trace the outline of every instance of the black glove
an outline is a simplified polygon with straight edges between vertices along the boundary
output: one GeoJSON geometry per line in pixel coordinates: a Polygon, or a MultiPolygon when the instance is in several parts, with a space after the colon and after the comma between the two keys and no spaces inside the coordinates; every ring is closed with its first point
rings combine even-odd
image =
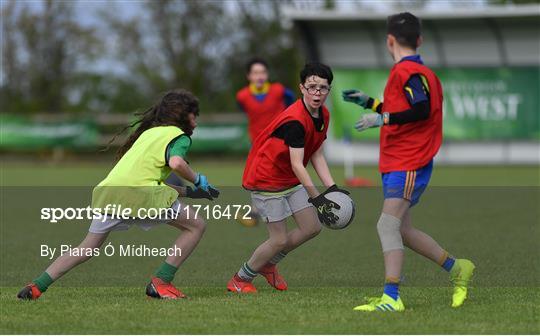
{"type": "Polygon", "coordinates": [[[211,197],[216,198],[220,195],[220,191],[211,185],[208,186],[208,191],[211,196],[211,197]]]}
{"type": "Polygon", "coordinates": [[[332,192],[340,192],[348,195],[351,193],[348,191],[340,188],[335,184],[334,184],[321,194],[314,198],[309,198],[308,202],[314,205],[317,211],[318,218],[322,223],[331,224],[335,224],[339,217],[335,215],[332,211],[334,208],[339,210],[340,206],[336,203],[326,198],[325,195],[332,192]]]}
{"type": "MultiPolygon", "coordinates": [[[[204,199],[213,200],[213,197],[210,190],[206,191],[201,188],[197,188],[193,189],[192,187],[188,186],[186,188],[186,197],[194,199],[204,199]]],[[[219,195],[219,192],[217,192],[217,195],[219,195]]]]}
{"type": "Polygon", "coordinates": [[[314,198],[308,198],[308,202],[314,205],[319,219],[323,224],[330,225],[335,224],[339,217],[335,215],[332,211],[332,209],[340,209],[340,206],[336,203],[326,198],[323,193],[314,198]]]}
{"type": "Polygon", "coordinates": [[[345,194],[348,195],[351,193],[347,190],[341,189],[335,184],[331,186],[327,189],[327,190],[323,192],[323,195],[325,195],[331,192],[340,192],[345,194]]]}

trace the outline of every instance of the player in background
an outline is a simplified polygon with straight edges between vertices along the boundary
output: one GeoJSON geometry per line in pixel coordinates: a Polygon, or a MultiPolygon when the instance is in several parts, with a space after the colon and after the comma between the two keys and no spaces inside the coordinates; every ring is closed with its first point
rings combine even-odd
{"type": "Polygon", "coordinates": [[[247,114],[248,122],[248,131],[251,143],[253,143],[255,139],[262,130],[268,126],[273,119],[295,101],[295,93],[281,84],[276,82],[270,84],[269,79],[268,66],[266,61],[260,58],[253,58],[246,64],[246,77],[249,83],[247,86],[238,91],[236,98],[238,104],[242,111],[247,114]]]}
{"type": "Polygon", "coordinates": [[[248,156],[243,176],[243,187],[251,192],[252,200],[261,217],[267,224],[269,238],[258,247],[227,284],[227,290],[234,292],[244,293],[257,292],[251,281],[259,274],[263,275],[271,286],[278,290],[287,290],[287,284],[276,268],[277,263],[293,250],[318,235],[321,229],[320,222],[334,223],[337,219],[331,210],[340,206],[324,197],[328,192],[335,191],[347,192],[339,189],[335,184],[323,155],[322,144],[326,138],[330,115],[324,103],[329,93],[333,75],[329,67],[319,63],[308,63],[301,72],[299,88],[303,96],[281,113],[260,132],[253,145],[248,156]],[[323,194],[318,192],[306,168],[310,160],[322,183],[328,188],[323,194]],[[298,227],[287,233],[286,220],[292,216],[298,227]]]}
{"type": "Polygon", "coordinates": [[[133,215],[141,208],[170,208],[169,218],[155,220],[136,218],[125,219],[108,215],[104,218],[93,219],[86,237],[77,248],[80,253],[66,253],[57,258],[46,270],[18,293],[18,298],[33,300],[38,299],[52,283],[76,266],[90,259],[92,255],[85,254],[102,246],[111,231],[126,230],[133,225],[137,225],[146,231],[159,224],[168,224],[182,231],[171,247],[181,249],[181,253],[171,253],[156,271],[146,289],[146,293],[149,297],[174,299],[187,297],[171,283],[177,270],[194,249],[202,237],[206,224],[202,219],[187,215],[186,206],[181,204],[177,198],[181,196],[212,199],[220,193],[209,184],[205,176],[192,170],[185,159],[191,143],[190,137],[197,125],[196,118],[199,113],[199,101],[193,94],[185,90],[175,90],[165,94],[157,104],[144,112],[139,120],[126,128],[139,125],[118,152],[119,159],[106,178],[94,188],[91,207],[103,209],[109,204],[132,209],[133,215]],[[195,188],[169,186],[163,183],[172,170],[186,180],[194,183],[195,188]]]}
{"type": "MultiPolygon", "coordinates": [[[[252,58],[246,65],[246,77],[248,82],[247,86],[238,91],[236,98],[239,107],[246,115],[248,119],[248,133],[252,144],[259,133],[281,112],[295,101],[295,93],[278,82],[269,83],[268,63],[263,59],[259,58],[252,58]]],[[[241,217],[237,220],[243,225],[249,227],[256,226],[260,218],[256,209],[253,209],[249,219],[241,217]]]]}
{"type": "Polygon", "coordinates": [[[438,151],[442,141],[442,110],[443,94],[441,84],[434,72],[424,65],[416,50],[422,43],[420,19],[409,13],[401,13],[387,17],[387,48],[395,63],[390,73],[384,92],[384,102],[372,98],[359,90],[343,90],[343,100],[356,103],[365,109],[372,109],[375,113],[364,114],[354,127],[360,132],[372,127],[380,127],[380,154],[379,169],[382,174],[384,201],[381,215],[377,224],[377,228],[384,256],[385,272],[385,283],[382,297],[370,299],[368,303],[354,308],[361,311],[403,311],[405,308],[399,294],[399,284],[404,256],[404,245],[421,255],[433,261],[450,273],[450,278],[454,286],[452,301],[452,307],[458,307],[462,305],[467,296],[467,288],[475,267],[471,261],[464,259],[457,259],[449,254],[430,236],[412,226],[411,212],[410,208],[416,204],[429,182],[433,167],[433,158],[438,151]]]}

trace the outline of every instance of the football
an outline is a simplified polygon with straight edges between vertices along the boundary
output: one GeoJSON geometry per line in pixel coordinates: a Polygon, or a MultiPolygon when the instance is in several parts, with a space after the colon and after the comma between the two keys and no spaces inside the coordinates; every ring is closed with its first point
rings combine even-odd
{"type": "Polygon", "coordinates": [[[329,224],[323,223],[323,225],[330,229],[337,230],[344,229],[353,221],[355,213],[355,204],[353,200],[346,194],[341,192],[331,192],[325,195],[326,198],[336,203],[340,206],[340,209],[332,209],[333,213],[339,218],[334,224],[329,224]]]}

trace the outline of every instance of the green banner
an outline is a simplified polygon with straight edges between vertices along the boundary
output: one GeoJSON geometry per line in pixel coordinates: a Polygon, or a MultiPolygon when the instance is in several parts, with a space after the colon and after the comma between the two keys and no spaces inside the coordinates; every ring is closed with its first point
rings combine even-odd
{"type": "MultiPolygon", "coordinates": [[[[509,68],[454,68],[434,69],[443,84],[444,98],[444,138],[452,140],[540,140],[540,67],[511,67],[509,68]]],[[[332,105],[333,131],[336,138],[351,137],[355,140],[378,139],[379,129],[356,132],[352,127],[364,110],[356,105],[344,102],[341,98],[341,91],[345,89],[357,88],[374,97],[382,98],[384,87],[390,70],[374,69],[335,69],[331,101],[332,105]]]]}
{"type": "MultiPolygon", "coordinates": [[[[88,120],[77,120],[61,122],[54,122],[32,121],[29,117],[3,114],[0,118],[0,150],[34,150],[54,148],[63,148],[95,150],[104,145],[99,143],[100,136],[107,138],[112,138],[114,134],[101,134],[100,129],[95,122],[88,120]]],[[[233,123],[206,123],[199,125],[192,136],[193,141],[191,152],[200,153],[248,152],[250,146],[246,123],[237,122],[233,123]]]]}
{"type": "Polygon", "coordinates": [[[235,152],[247,152],[250,147],[250,143],[247,131],[247,125],[243,123],[229,124],[206,124],[197,127],[192,137],[192,146],[190,152],[201,153],[235,152]]]}
{"type": "Polygon", "coordinates": [[[88,121],[74,121],[55,123],[33,122],[26,118],[12,115],[2,115],[0,118],[0,149],[19,149],[30,150],[52,148],[56,147],[71,148],[93,148],[97,146],[99,134],[95,123],[88,121]]]}

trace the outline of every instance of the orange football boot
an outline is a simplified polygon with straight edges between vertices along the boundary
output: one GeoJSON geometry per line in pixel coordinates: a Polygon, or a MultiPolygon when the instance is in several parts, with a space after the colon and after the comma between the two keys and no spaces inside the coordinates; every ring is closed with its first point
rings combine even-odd
{"type": "Polygon", "coordinates": [[[282,276],[279,273],[275,264],[267,263],[259,272],[259,274],[263,275],[266,279],[269,284],[276,289],[282,291],[287,290],[288,287],[286,282],[282,276]]]}
{"type": "Polygon", "coordinates": [[[227,286],[227,290],[231,292],[244,293],[256,293],[257,291],[253,284],[250,282],[246,281],[241,278],[236,274],[235,274],[228,283],[227,286]]]}
{"type": "Polygon", "coordinates": [[[147,285],[146,290],[146,295],[153,298],[162,299],[181,299],[188,297],[178,289],[170,282],[166,283],[161,279],[157,277],[152,277],[151,282],[147,285]]]}
{"type": "Polygon", "coordinates": [[[17,295],[18,298],[22,300],[37,300],[42,294],[42,293],[37,286],[33,283],[30,283],[22,289],[17,295]]]}

